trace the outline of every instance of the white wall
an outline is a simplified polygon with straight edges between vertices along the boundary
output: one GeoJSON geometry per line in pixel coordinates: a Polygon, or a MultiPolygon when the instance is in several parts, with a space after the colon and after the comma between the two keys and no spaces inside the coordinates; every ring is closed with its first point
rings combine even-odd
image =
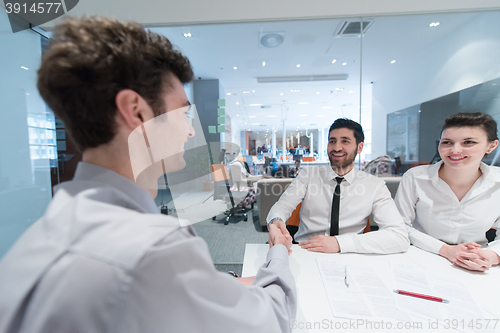
{"type": "MultiPolygon", "coordinates": [[[[133,1],[113,0],[81,0],[78,4],[69,14],[79,16],[84,14],[109,16],[137,21],[143,24],[168,26],[216,23],[224,23],[300,19],[335,18],[345,17],[411,14],[438,12],[467,11],[476,10],[500,9],[500,3],[496,0],[421,0],[415,1],[403,0],[313,0],[309,1],[299,0],[255,0],[251,1],[235,0],[215,0],[207,1],[193,0],[173,1],[151,0],[133,1]]],[[[50,22],[43,27],[52,27],[60,19],[50,22]]]]}
{"type": "Polygon", "coordinates": [[[414,61],[405,66],[401,66],[373,84],[372,115],[373,141],[372,156],[377,156],[385,154],[386,144],[386,114],[427,101],[500,77],[500,34],[500,14],[496,13],[483,13],[442,40],[415,55],[414,61]]]}
{"type": "Polygon", "coordinates": [[[231,138],[226,138],[227,141],[229,141],[234,144],[238,145],[239,148],[240,146],[240,151],[244,151],[242,150],[246,147],[242,147],[241,138],[241,129],[238,124],[238,118],[234,117],[230,119],[231,125],[231,138]]]}

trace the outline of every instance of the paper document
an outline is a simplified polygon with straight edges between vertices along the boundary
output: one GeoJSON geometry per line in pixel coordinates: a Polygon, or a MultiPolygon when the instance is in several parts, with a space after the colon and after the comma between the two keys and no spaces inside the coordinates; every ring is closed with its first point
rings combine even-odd
{"type": "Polygon", "coordinates": [[[382,281],[371,267],[352,265],[347,265],[344,263],[322,258],[317,258],[317,263],[332,311],[334,316],[343,318],[375,320],[386,319],[397,321],[410,321],[411,317],[397,308],[393,293],[382,281]]]}
{"type": "Polygon", "coordinates": [[[449,301],[449,303],[444,303],[426,300],[408,296],[398,295],[396,297],[399,309],[420,317],[431,320],[437,320],[441,325],[445,325],[459,321],[458,329],[465,332],[484,332],[495,331],[483,327],[479,328],[475,324],[468,328],[467,323],[471,322],[482,321],[488,318],[475,300],[464,282],[456,277],[429,271],[424,269],[405,265],[395,262],[391,262],[394,289],[402,290],[427,295],[438,297],[449,301]]]}

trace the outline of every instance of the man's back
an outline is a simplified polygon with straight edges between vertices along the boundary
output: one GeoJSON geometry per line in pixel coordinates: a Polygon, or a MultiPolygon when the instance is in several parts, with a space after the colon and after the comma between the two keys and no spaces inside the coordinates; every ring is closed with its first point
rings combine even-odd
{"type": "MultiPolygon", "coordinates": [[[[280,331],[294,307],[286,307],[283,291],[294,299],[293,280],[289,271],[281,275],[284,280],[291,279],[291,285],[273,286],[269,288],[245,287],[228,275],[217,272],[214,268],[205,242],[194,234],[191,228],[181,228],[177,219],[157,214],[155,204],[147,194],[130,181],[114,173],[98,167],[82,164],[79,168],[98,172],[97,177],[77,180],[67,183],[58,190],[45,215],[28,230],[0,263],[0,332],[105,332],[223,331],[223,323],[238,325],[245,331],[262,319],[261,327],[269,327],[269,331],[280,331]],[[257,312],[259,317],[249,322],[247,314],[257,312]],[[270,303],[271,294],[282,300],[270,303]]],[[[266,284],[271,286],[280,273],[272,271],[262,272],[269,279],[266,284]]],[[[285,261],[275,258],[275,270],[287,270],[285,261]]],[[[278,252],[287,249],[278,247],[274,251],[282,259],[278,252]]],[[[233,330],[235,326],[225,326],[233,330]]]]}

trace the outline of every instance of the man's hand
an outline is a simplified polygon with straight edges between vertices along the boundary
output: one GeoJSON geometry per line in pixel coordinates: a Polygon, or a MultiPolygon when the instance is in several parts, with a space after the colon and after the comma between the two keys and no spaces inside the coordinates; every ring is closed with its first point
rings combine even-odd
{"type": "Polygon", "coordinates": [[[281,244],[285,245],[288,250],[289,255],[293,251],[291,250],[292,244],[292,238],[289,233],[284,222],[280,220],[278,220],[282,223],[277,225],[273,222],[272,224],[268,225],[269,235],[269,244],[270,248],[275,245],[280,244],[281,244]],[[283,224],[284,229],[284,233],[283,231],[283,227],[282,229],[281,224],[283,224]]]}
{"type": "Polygon", "coordinates": [[[315,252],[332,253],[336,253],[340,252],[340,247],[338,242],[335,236],[318,235],[310,238],[309,240],[299,243],[299,244],[303,249],[307,249],[309,251],[315,252]]]}
{"type": "MultiPolygon", "coordinates": [[[[285,222],[280,219],[275,219],[271,225],[278,227],[278,228],[285,237],[290,237],[291,240],[291,237],[289,231],[287,230],[285,222]]],[[[271,237],[271,233],[270,232],[269,239],[269,244],[271,248],[274,244],[272,241],[271,237]]],[[[269,228],[270,224],[268,227],[268,231],[269,229],[269,228]]]]}

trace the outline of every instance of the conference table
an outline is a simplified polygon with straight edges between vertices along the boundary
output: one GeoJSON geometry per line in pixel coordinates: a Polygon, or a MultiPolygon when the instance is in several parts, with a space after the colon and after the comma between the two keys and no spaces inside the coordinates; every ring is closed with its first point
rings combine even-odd
{"type": "MultiPolygon", "coordinates": [[[[340,331],[373,332],[382,330],[359,325],[355,328],[340,325],[350,321],[347,319],[334,317],[329,302],[317,263],[315,258],[325,258],[351,265],[364,265],[373,269],[387,287],[392,291],[392,275],[389,262],[395,262],[457,277],[463,281],[475,299],[477,303],[484,311],[486,318],[492,319],[490,329],[496,321],[498,323],[492,332],[500,332],[500,304],[496,301],[500,299],[500,267],[492,267],[486,273],[468,271],[454,266],[445,258],[422,250],[413,246],[405,253],[386,255],[360,254],[348,253],[330,254],[310,252],[301,248],[297,245],[293,245],[292,252],[289,257],[290,268],[295,280],[298,298],[297,314],[291,323],[294,332],[319,332],[338,331],[341,326],[340,331]],[[324,323],[326,320],[330,324],[314,329],[313,323],[324,323]]],[[[242,276],[253,276],[265,261],[269,246],[265,244],[246,244],[242,276]]],[[[392,331],[444,332],[455,331],[450,326],[447,330],[444,326],[432,327],[428,319],[421,319],[421,328],[409,328],[397,329],[392,326],[392,331]]]]}

